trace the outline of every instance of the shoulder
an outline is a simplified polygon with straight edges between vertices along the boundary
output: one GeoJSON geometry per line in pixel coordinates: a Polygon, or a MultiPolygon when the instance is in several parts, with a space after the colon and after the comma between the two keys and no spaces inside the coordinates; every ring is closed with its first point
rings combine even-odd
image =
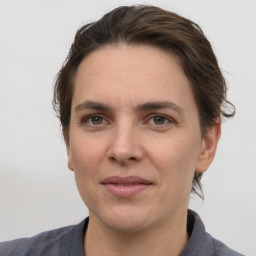
{"type": "Polygon", "coordinates": [[[0,255],[11,256],[19,255],[22,256],[38,255],[43,253],[46,255],[59,255],[59,251],[61,242],[63,237],[73,226],[68,226],[70,227],[66,227],[54,230],[44,232],[32,237],[28,238],[23,238],[5,242],[0,242],[0,255]]]}
{"type": "Polygon", "coordinates": [[[213,255],[216,256],[243,256],[243,255],[233,250],[227,246],[222,242],[212,237],[210,234],[206,233],[206,235],[210,238],[208,239],[212,241],[211,242],[213,247],[213,255]]]}
{"type": "Polygon", "coordinates": [[[181,256],[241,256],[243,255],[231,249],[225,245],[225,244],[214,238],[209,234],[205,231],[205,228],[203,223],[201,219],[197,213],[193,211],[189,210],[188,213],[188,230],[190,234],[190,237],[187,245],[181,256]]]}
{"type": "Polygon", "coordinates": [[[77,226],[69,226],[61,228],[52,230],[44,232],[32,237],[26,238],[22,238],[10,241],[0,242],[0,255],[9,256],[27,256],[44,255],[55,256],[62,255],[61,251],[64,243],[66,239],[67,241],[67,236],[72,237],[75,230],[77,226]]]}

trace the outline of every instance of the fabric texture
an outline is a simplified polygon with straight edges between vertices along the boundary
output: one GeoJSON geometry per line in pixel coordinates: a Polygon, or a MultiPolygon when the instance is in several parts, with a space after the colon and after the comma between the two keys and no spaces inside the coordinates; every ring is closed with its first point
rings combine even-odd
{"type": "MultiPolygon", "coordinates": [[[[77,225],[65,227],[62,228],[44,232],[30,238],[23,238],[5,242],[0,242],[0,256],[85,256],[83,246],[84,234],[88,226],[89,218],[87,218],[77,225]]],[[[235,252],[219,241],[215,239],[205,231],[204,225],[198,214],[190,210],[188,212],[188,231],[190,235],[188,243],[180,256],[241,256],[242,254],[235,252]]]]}

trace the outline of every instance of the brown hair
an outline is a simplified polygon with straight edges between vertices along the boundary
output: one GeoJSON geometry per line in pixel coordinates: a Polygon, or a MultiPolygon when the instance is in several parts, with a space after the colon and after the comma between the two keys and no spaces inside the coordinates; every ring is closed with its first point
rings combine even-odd
{"type": "MultiPolygon", "coordinates": [[[[161,49],[167,52],[171,52],[177,55],[181,61],[185,73],[190,81],[195,99],[199,112],[199,117],[202,136],[206,134],[208,128],[212,126],[216,123],[216,119],[223,116],[228,118],[234,116],[235,112],[234,106],[226,100],[226,84],[211,46],[209,42],[198,25],[192,21],[176,14],[153,6],[138,5],[136,6],[125,6],[117,8],[106,14],[98,21],[82,26],[77,32],[75,38],[68,55],[63,65],[56,78],[54,90],[53,106],[61,122],[64,139],[68,144],[69,136],[69,129],[71,110],[71,106],[73,91],[73,83],[76,72],[80,63],[89,53],[106,45],[116,45],[122,43],[130,45],[150,45],[161,49]],[[224,107],[228,105],[231,106],[229,113],[224,107]]],[[[203,198],[202,187],[200,182],[202,174],[195,171],[192,187],[192,191],[203,198]]]]}

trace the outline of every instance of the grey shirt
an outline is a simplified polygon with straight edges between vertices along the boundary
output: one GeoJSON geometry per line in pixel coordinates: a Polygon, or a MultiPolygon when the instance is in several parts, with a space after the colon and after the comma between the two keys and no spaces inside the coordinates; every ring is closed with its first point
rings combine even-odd
{"type": "MultiPolygon", "coordinates": [[[[49,231],[44,232],[30,238],[23,238],[0,243],[0,256],[85,256],[83,246],[84,234],[88,226],[89,218],[87,218],[79,224],[49,231]]],[[[237,256],[242,255],[232,250],[221,242],[215,239],[205,231],[205,227],[197,213],[190,210],[188,212],[188,230],[190,237],[188,242],[181,256],[237,256]]]]}

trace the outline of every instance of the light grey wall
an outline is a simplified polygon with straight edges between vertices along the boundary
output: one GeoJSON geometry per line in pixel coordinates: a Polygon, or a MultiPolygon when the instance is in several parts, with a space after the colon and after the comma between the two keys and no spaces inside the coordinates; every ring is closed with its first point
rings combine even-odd
{"type": "Polygon", "coordinates": [[[230,246],[249,256],[255,255],[256,221],[256,190],[255,186],[256,176],[256,110],[255,103],[256,87],[255,83],[256,61],[256,2],[247,0],[217,0],[213,1],[199,0],[167,0],[157,1],[151,0],[140,2],[124,0],[107,1],[103,0],[85,1],[49,0],[0,0],[0,161],[0,241],[23,236],[30,236],[42,231],[79,222],[88,212],[77,192],[73,175],[67,168],[65,147],[61,138],[59,126],[51,107],[52,88],[54,77],[67,54],[77,28],[83,24],[97,19],[104,13],[121,4],[145,3],[159,6],[179,13],[199,23],[212,43],[229,85],[229,98],[237,106],[237,114],[234,120],[224,122],[222,136],[215,161],[204,177],[205,203],[201,205],[199,201],[192,199],[191,207],[199,212],[209,232],[230,246]]]}

